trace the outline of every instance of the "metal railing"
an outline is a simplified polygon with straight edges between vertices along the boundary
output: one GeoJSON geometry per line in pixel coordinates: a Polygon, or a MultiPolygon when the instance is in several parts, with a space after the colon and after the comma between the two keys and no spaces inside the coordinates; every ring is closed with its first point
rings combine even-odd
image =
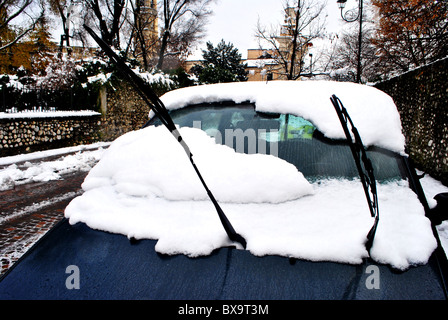
{"type": "Polygon", "coordinates": [[[57,111],[96,110],[97,106],[98,92],[87,88],[50,89],[44,88],[40,88],[36,86],[24,86],[19,88],[12,86],[0,85],[0,112],[5,112],[10,113],[19,112],[27,110],[36,111],[57,111]]]}

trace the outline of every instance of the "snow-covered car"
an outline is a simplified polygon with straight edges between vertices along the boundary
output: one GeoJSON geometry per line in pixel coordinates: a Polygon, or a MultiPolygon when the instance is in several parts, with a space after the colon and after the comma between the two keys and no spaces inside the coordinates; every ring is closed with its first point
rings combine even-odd
{"type": "Polygon", "coordinates": [[[126,134],[114,141],[83,182],[84,193],[70,203],[65,212],[66,218],[37,244],[0,282],[0,298],[80,298],[217,299],[446,299],[447,261],[432,216],[437,209],[435,200],[426,198],[406,150],[399,114],[391,97],[371,86],[323,81],[275,81],[219,84],[185,88],[168,92],[161,98],[176,126],[177,134],[185,145],[179,143],[153,112],[144,128],[126,134]],[[351,120],[363,144],[350,145],[343,123],[344,118],[347,126],[351,120]],[[359,165],[372,164],[373,175],[360,176],[359,165]],[[229,221],[222,223],[211,198],[211,193],[229,221]],[[347,114],[341,119],[332,98],[337,96],[347,114]],[[225,224],[232,226],[245,243],[230,238],[225,224]],[[185,154],[186,149],[191,153],[201,174],[199,178],[185,154]],[[367,151],[358,160],[351,147],[367,151]],[[366,178],[371,189],[364,189],[366,178]]]}

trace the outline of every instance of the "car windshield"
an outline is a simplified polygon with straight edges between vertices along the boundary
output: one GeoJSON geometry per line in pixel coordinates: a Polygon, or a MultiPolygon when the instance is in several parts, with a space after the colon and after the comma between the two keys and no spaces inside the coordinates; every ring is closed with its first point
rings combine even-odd
{"type": "MultiPolygon", "coordinates": [[[[216,142],[233,148],[238,152],[249,154],[259,153],[273,155],[294,164],[310,182],[326,178],[354,178],[359,176],[350,148],[345,140],[335,140],[327,138],[310,122],[301,117],[289,114],[262,113],[255,111],[254,105],[249,103],[238,104],[230,103],[222,103],[220,104],[205,104],[174,110],[170,112],[174,122],[181,127],[192,127],[201,129],[215,138],[216,142]]],[[[395,153],[376,147],[371,147],[366,151],[373,164],[376,180],[381,181],[395,180],[404,178],[401,157],[395,153]]],[[[154,125],[161,124],[160,120],[154,118],[147,124],[154,125]]]]}

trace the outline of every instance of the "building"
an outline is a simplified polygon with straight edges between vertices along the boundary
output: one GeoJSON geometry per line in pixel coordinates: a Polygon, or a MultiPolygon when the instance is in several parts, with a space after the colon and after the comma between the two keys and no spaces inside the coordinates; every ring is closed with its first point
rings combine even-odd
{"type": "Polygon", "coordinates": [[[248,72],[248,81],[264,81],[279,80],[281,72],[281,68],[277,60],[273,58],[274,53],[273,50],[259,49],[248,49],[247,55],[247,59],[244,61],[247,65],[246,69],[248,72]]]}
{"type": "Polygon", "coordinates": [[[269,41],[274,44],[272,49],[260,49],[248,50],[248,56],[246,61],[249,73],[249,80],[256,81],[283,80],[287,80],[289,71],[293,68],[294,79],[301,79],[298,75],[303,65],[303,57],[306,55],[311,44],[306,37],[300,34],[300,28],[296,27],[297,19],[297,9],[294,7],[289,7],[285,9],[285,18],[280,30],[280,34],[269,37],[269,41]],[[294,45],[294,38],[297,40],[294,45]],[[293,62],[293,54],[295,53],[293,62]]]}
{"type": "Polygon", "coordinates": [[[145,23],[143,30],[146,41],[153,42],[158,39],[158,21],[157,0],[139,0],[143,2],[142,9],[143,20],[145,23]]]}
{"type": "Polygon", "coordinates": [[[133,53],[144,66],[146,68],[151,63],[149,62],[157,53],[157,46],[156,44],[158,40],[158,21],[157,0],[139,0],[136,2],[135,15],[135,39],[138,39],[133,53]]]}
{"type": "MultiPolygon", "coordinates": [[[[247,65],[246,69],[248,73],[248,81],[259,81],[286,80],[288,77],[287,72],[291,67],[291,59],[293,48],[293,41],[296,30],[296,8],[290,7],[285,10],[285,16],[284,23],[281,27],[279,34],[271,38],[272,42],[276,43],[275,48],[267,49],[248,49],[247,54],[247,59],[242,61],[247,65]],[[289,61],[286,66],[284,61],[289,61]]],[[[304,56],[306,55],[311,44],[305,36],[298,34],[295,52],[295,61],[294,65],[295,71],[300,67],[304,56]]],[[[188,73],[194,65],[200,63],[200,60],[186,61],[185,68],[188,73]]]]}

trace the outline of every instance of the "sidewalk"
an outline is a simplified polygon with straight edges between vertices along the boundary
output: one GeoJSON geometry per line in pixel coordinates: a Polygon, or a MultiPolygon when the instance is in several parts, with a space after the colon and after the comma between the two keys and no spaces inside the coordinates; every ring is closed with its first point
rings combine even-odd
{"type": "Polygon", "coordinates": [[[64,217],[64,212],[65,208],[71,200],[81,193],[81,185],[87,173],[82,171],[63,176],[63,179],[46,182],[30,183],[16,186],[13,190],[0,191],[0,259],[1,263],[0,276],[4,274],[27,250],[58,222],[64,217]]]}

